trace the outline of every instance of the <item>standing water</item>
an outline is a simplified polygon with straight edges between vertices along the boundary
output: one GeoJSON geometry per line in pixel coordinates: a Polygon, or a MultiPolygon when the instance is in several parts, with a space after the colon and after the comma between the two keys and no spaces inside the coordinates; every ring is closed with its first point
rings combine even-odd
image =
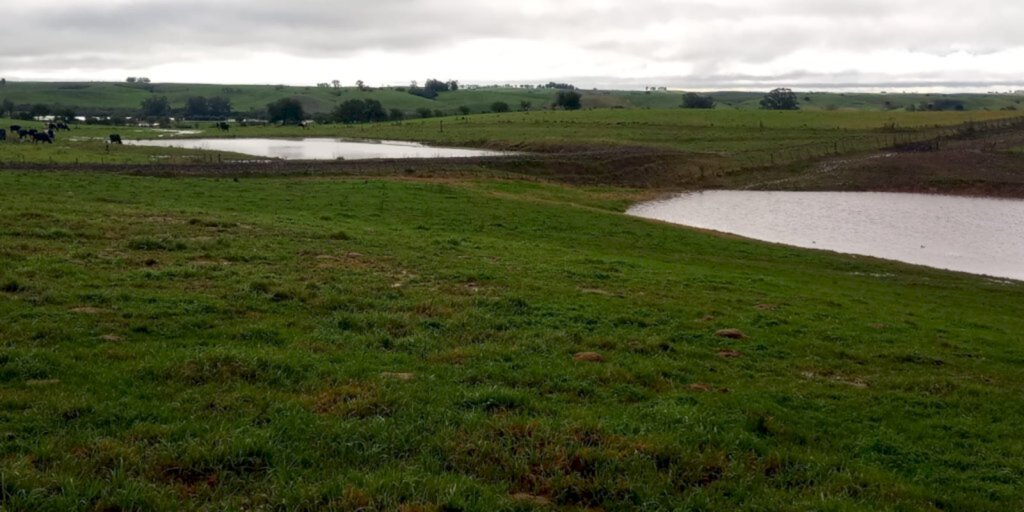
{"type": "Polygon", "coordinates": [[[796,246],[871,256],[958,271],[1024,280],[1024,200],[1015,200],[893,193],[710,191],[681,195],[667,200],[645,203],[632,207],[627,213],[635,216],[735,234],[750,238],[796,246]]]}
{"type": "Polygon", "coordinates": [[[508,153],[483,150],[456,148],[433,147],[415,143],[391,141],[370,142],[366,141],[353,141],[325,138],[284,139],[265,138],[211,138],[199,139],[132,140],[124,143],[134,145],[224,151],[271,158],[278,158],[288,160],[328,160],[343,159],[350,160],[373,159],[435,158],[498,156],[508,153]]]}

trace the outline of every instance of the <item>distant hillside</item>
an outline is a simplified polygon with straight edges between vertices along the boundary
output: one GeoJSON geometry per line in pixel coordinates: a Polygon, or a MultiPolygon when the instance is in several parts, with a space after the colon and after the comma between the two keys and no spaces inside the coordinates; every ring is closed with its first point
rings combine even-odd
{"type": "MultiPolygon", "coordinates": [[[[195,96],[228,98],[235,111],[257,113],[272,101],[287,97],[299,99],[308,113],[326,113],[347,99],[377,99],[387,109],[398,109],[414,117],[418,109],[427,109],[448,115],[459,113],[462,107],[475,114],[488,111],[495,102],[506,102],[512,110],[519,110],[528,103],[529,109],[538,110],[548,107],[556,94],[556,90],[491,87],[444,92],[433,99],[412,95],[405,88],[395,87],[360,90],[354,87],[333,88],[312,86],[304,87],[264,85],[156,84],[95,82],[7,82],[0,86],[0,101],[12,101],[17,112],[29,112],[34,106],[44,105],[51,110],[70,109],[79,114],[132,115],[137,113],[144,99],[154,96],[166,96],[173,109],[182,109],[187,99],[195,96]]],[[[890,110],[925,107],[938,104],[949,110],[959,104],[966,110],[1024,109],[1020,103],[1024,95],[990,94],[855,94],[798,92],[803,110],[890,110]]],[[[583,108],[677,108],[681,105],[682,91],[609,91],[583,90],[583,108]]],[[[764,92],[711,92],[719,109],[757,109],[764,92]]]]}

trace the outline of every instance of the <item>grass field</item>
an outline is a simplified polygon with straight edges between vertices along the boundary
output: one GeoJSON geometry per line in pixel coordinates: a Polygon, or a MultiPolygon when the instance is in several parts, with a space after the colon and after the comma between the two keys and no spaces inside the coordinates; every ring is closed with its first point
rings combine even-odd
{"type": "MultiPolygon", "coordinates": [[[[338,137],[358,139],[410,140],[443,145],[544,152],[567,152],[632,147],[706,155],[715,169],[725,170],[813,159],[828,155],[877,150],[904,141],[931,138],[961,124],[1019,117],[1016,112],[884,112],[862,111],[832,112],[791,112],[661,109],[605,109],[572,112],[556,111],[476,115],[361,125],[318,125],[305,129],[295,126],[234,127],[226,133],[208,123],[186,123],[181,126],[200,130],[185,137],[338,137]]],[[[119,133],[126,138],[154,138],[174,135],[145,128],[76,125],[70,133],[61,133],[55,146],[0,142],[0,162],[68,163],[73,162],[140,163],[196,159],[197,153],[154,148],[107,148],[102,141],[110,133],[119,133]]],[[[0,119],[0,126],[20,122],[0,119]]],[[[230,156],[206,155],[207,160],[230,156]]]]}
{"type": "MultiPolygon", "coordinates": [[[[474,113],[487,112],[495,101],[507,102],[513,109],[518,109],[521,102],[531,102],[531,109],[540,110],[554,102],[555,90],[549,89],[493,88],[465,89],[451,93],[442,93],[437,99],[428,100],[391,87],[362,91],[354,87],[329,88],[262,85],[152,84],[152,92],[137,85],[122,83],[96,82],[8,82],[0,88],[0,100],[8,99],[26,112],[34,104],[58,105],[92,113],[138,111],[143,100],[150,96],[167,96],[173,108],[183,108],[187,99],[192,96],[223,97],[230,99],[234,108],[242,112],[264,108],[269,103],[286,96],[300,99],[308,113],[329,112],[336,105],[348,99],[377,99],[387,108],[395,108],[411,114],[421,107],[451,115],[464,105],[474,113]]],[[[799,92],[801,107],[805,110],[859,110],[880,111],[901,110],[912,105],[928,104],[941,99],[961,100],[968,110],[997,110],[1010,107],[1020,109],[1024,94],[876,94],[799,92]]],[[[588,108],[650,108],[657,109],[678,108],[682,101],[682,92],[606,91],[583,90],[583,107],[588,108]]],[[[756,110],[765,91],[749,92],[722,92],[710,93],[717,99],[719,110],[756,110]]]]}
{"type": "Polygon", "coordinates": [[[487,181],[278,178],[240,179],[145,178],[100,174],[2,172],[0,181],[0,503],[4,510],[744,510],[1020,510],[1024,505],[1024,445],[1021,441],[1024,285],[854,257],[785,248],[624,217],[620,212],[639,195],[627,190],[487,181]],[[604,362],[574,361],[580,352],[599,352],[604,362]],[[727,327],[745,332],[744,340],[716,337],[727,327]]]}

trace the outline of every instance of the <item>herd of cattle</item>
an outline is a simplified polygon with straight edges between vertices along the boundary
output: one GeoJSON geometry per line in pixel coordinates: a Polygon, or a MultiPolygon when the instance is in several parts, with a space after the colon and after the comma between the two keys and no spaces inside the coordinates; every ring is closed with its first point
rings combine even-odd
{"type": "MultiPolygon", "coordinates": [[[[56,139],[56,133],[59,131],[67,131],[71,129],[67,123],[63,122],[47,123],[45,131],[39,129],[23,127],[19,125],[11,125],[9,129],[0,128],[0,141],[12,140],[25,141],[27,140],[36,143],[48,143],[52,144],[56,139]]],[[[111,134],[108,139],[108,143],[115,144],[123,144],[122,140],[119,134],[111,134]]]]}
{"type": "MultiPolygon", "coordinates": [[[[13,141],[15,137],[22,142],[27,139],[33,142],[52,143],[56,138],[56,132],[62,130],[70,130],[70,126],[64,122],[48,123],[45,131],[32,128],[23,127],[19,125],[11,125],[9,128],[10,137],[13,141]]],[[[8,140],[8,131],[0,127],[0,141],[8,140]]]]}

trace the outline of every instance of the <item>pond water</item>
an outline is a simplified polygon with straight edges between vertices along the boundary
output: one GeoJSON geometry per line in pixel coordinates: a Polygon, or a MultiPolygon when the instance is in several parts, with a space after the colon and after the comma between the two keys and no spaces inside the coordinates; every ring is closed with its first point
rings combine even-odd
{"type": "Polygon", "coordinates": [[[283,139],[265,138],[211,138],[207,139],[143,140],[124,140],[126,144],[149,146],[225,151],[264,157],[291,160],[330,160],[341,159],[350,160],[373,159],[435,158],[498,156],[508,154],[494,151],[471,149],[433,147],[415,143],[392,141],[357,141],[323,138],[283,139]]]}
{"type": "Polygon", "coordinates": [[[750,238],[796,246],[878,257],[939,268],[1020,280],[1024,280],[1024,201],[917,194],[884,193],[709,191],[681,195],[665,200],[636,205],[627,213],[640,217],[735,234],[750,238]]]}

